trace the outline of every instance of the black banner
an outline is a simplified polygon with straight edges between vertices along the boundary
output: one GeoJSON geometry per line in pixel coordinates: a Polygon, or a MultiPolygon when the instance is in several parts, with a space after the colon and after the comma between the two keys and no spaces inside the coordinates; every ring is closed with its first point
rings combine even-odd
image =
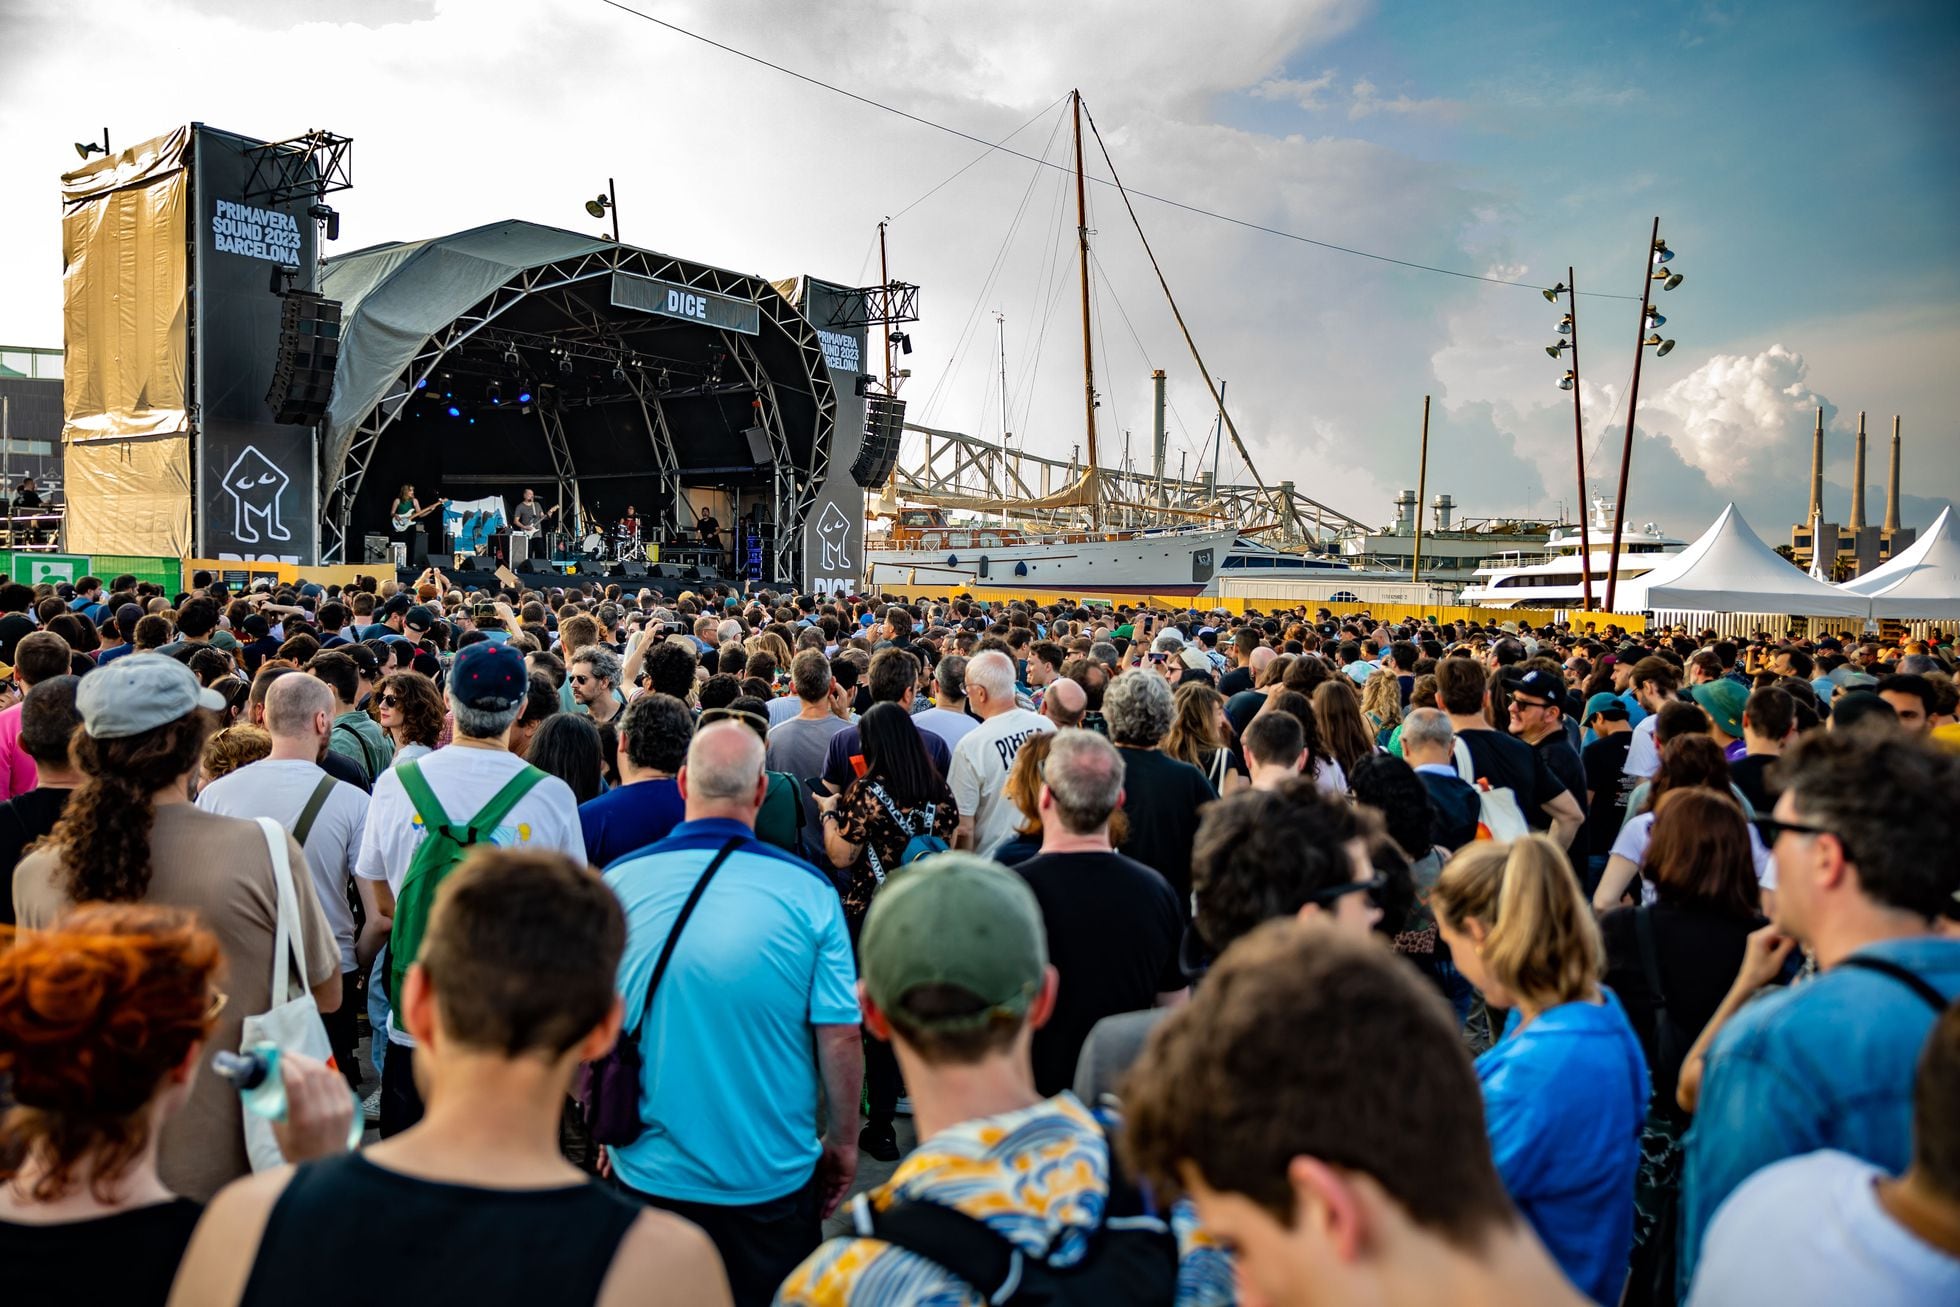
{"type": "Polygon", "coordinates": [[[801,584],[813,592],[856,593],[864,573],[864,493],[849,473],[864,441],[866,402],[858,387],[859,377],[877,370],[867,365],[867,327],[832,323],[844,301],[844,290],[813,278],[803,279],[801,310],[818,332],[836,397],[836,423],[830,449],[829,472],[806,517],[801,584]]]}
{"type": "Polygon", "coordinates": [[[246,195],[260,142],[199,125],[192,144],[193,256],[191,290],[193,325],[196,502],[195,535],[199,557],[317,563],[318,541],[316,427],[275,423],[266,398],[278,357],[282,300],[272,289],[274,271],[292,271],[292,289],[317,290],[317,227],[306,211],[313,199],[305,196],[275,204],[246,195]]]}

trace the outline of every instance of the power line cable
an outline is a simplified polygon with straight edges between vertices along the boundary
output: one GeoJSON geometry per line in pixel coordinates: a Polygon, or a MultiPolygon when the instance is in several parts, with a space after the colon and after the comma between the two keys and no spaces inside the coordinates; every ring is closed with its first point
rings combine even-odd
{"type": "MultiPolygon", "coordinates": [[[[1044,160],[946,124],[918,115],[766,59],[652,15],[615,0],[600,0],[601,3],[670,31],[832,93],[944,133],[1051,168],[1066,170],[1065,166],[1044,160]]],[[[1437,266],[1349,247],[1213,211],[1203,207],[1140,190],[1130,190],[1131,195],[1250,230],[1360,258],[1461,279],[1542,291],[1549,288],[1535,284],[1437,266]]],[[[1579,293],[1587,297],[1632,300],[1640,297],[1591,291],[1579,293]]],[[[1101,186],[1114,184],[1101,178],[1089,178],[1101,186]]]]}

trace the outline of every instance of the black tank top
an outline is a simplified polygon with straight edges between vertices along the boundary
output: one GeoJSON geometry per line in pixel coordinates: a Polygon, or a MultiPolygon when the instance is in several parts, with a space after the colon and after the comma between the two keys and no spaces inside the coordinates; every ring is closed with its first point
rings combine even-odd
{"type": "Polygon", "coordinates": [[[272,1209],[240,1305],[343,1307],[363,1284],[382,1301],[407,1304],[466,1303],[474,1307],[594,1303],[621,1239],[644,1209],[593,1183],[540,1190],[490,1189],[418,1179],[377,1166],[354,1154],[300,1166],[272,1209]]]}

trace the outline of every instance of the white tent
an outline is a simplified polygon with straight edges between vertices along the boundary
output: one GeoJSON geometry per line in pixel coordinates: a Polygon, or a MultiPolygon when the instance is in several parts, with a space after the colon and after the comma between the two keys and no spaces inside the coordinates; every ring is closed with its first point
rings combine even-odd
{"type": "Polygon", "coordinates": [[[1956,533],[1951,506],[1945,508],[1927,531],[1891,560],[1866,574],[1845,583],[1841,590],[1871,599],[1873,616],[1906,619],[1960,619],[1960,537],[1956,533]]]}
{"type": "Polygon", "coordinates": [[[1861,618],[1869,616],[1870,599],[1813,578],[1777,554],[1756,535],[1731,502],[1702,537],[1643,576],[1636,577],[1622,585],[1615,605],[1623,611],[1677,611],[1861,618]]]}

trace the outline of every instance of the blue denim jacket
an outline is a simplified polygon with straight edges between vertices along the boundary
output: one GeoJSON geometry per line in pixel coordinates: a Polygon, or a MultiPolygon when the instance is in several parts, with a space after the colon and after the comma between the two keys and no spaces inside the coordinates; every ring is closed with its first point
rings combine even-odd
{"type": "MultiPolygon", "coordinates": [[[[1717,1037],[1706,1060],[1694,1122],[1686,1140],[1680,1208],[1679,1282],[1684,1300],[1706,1229],[1721,1202],[1751,1174],[1777,1160],[1822,1149],[1836,1149],[1870,1161],[1896,1175],[1910,1160],[1913,1089],[1917,1060],[1938,1014],[1899,979],[1842,964],[1800,985],[1767,994],[1748,1004],[1717,1037]]],[[[1960,941],[1927,936],[1883,941],[1855,951],[1908,968],[1951,1000],[1960,993],[1960,941]]]]}

